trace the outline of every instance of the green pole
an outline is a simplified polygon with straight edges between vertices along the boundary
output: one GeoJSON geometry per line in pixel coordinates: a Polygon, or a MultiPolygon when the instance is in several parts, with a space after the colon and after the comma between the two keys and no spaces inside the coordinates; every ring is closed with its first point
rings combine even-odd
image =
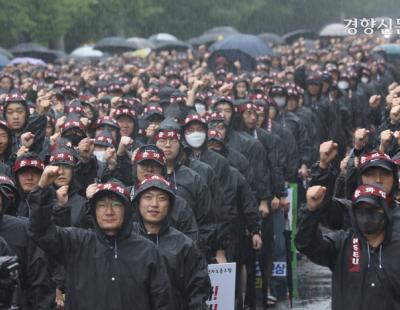
{"type": "Polygon", "coordinates": [[[292,269],[293,293],[292,291],[293,297],[292,295],[293,300],[297,299],[299,298],[298,289],[298,284],[297,261],[297,254],[296,256],[297,249],[296,249],[294,240],[297,232],[297,219],[298,197],[298,185],[295,183],[290,183],[290,187],[292,190],[292,206],[291,204],[292,212],[292,216],[291,239],[291,250],[292,256],[291,261],[292,269]]]}

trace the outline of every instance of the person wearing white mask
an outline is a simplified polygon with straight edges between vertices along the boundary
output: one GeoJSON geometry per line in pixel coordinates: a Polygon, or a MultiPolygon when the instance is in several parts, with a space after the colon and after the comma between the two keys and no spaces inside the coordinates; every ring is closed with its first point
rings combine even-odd
{"type": "MultiPolygon", "coordinates": [[[[186,152],[190,159],[197,159],[209,165],[214,171],[222,188],[224,196],[224,205],[218,218],[223,221],[218,223],[218,230],[219,240],[227,240],[229,237],[229,221],[225,221],[226,217],[223,213],[230,212],[233,206],[226,203],[233,200],[230,199],[234,192],[233,185],[231,182],[229,164],[228,160],[221,155],[207,148],[207,137],[208,125],[205,119],[197,114],[187,115],[183,125],[184,142],[188,145],[186,152]]],[[[220,246],[224,248],[224,243],[220,246]]]]}

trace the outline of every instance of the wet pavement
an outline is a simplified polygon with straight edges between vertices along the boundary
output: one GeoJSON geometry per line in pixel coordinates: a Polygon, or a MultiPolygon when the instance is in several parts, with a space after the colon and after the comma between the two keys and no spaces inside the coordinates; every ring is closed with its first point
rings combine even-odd
{"type": "Polygon", "coordinates": [[[327,310],[331,309],[331,273],[329,269],[315,264],[310,261],[303,255],[298,261],[298,287],[299,299],[294,301],[293,308],[290,308],[286,301],[278,303],[274,309],[283,310],[289,309],[306,310],[327,310]]]}

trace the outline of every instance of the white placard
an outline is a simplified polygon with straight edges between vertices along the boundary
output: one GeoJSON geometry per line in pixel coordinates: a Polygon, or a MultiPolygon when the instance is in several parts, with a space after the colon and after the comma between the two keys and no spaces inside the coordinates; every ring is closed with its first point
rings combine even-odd
{"type": "Polygon", "coordinates": [[[273,264],[272,276],[277,277],[286,277],[287,273],[287,263],[285,262],[274,261],[273,264]]]}
{"type": "Polygon", "coordinates": [[[225,264],[214,264],[208,265],[208,270],[213,292],[210,298],[207,302],[210,310],[230,310],[234,309],[235,297],[236,266],[236,263],[227,263],[225,264]]]}

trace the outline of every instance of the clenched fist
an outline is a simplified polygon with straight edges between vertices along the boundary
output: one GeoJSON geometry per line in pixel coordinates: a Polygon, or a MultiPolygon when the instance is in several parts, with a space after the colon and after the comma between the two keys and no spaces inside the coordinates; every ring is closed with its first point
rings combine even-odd
{"type": "Polygon", "coordinates": [[[39,187],[44,188],[48,187],[51,184],[60,176],[60,170],[58,166],[54,166],[51,165],[47,166],[46,166],[42,174],[38,184],[39,187]]]}
{"type": "Polygon", "coordinates": [[[94,184],[90,184],[87,188],[86,191],[86,197],[88,200],[92,198],[96,191],[97,187],[97,183],[92,183],[94,184]]]}
{"type": "Polygon", "coordinates": [[[390,144],[391,141],[393,136],[393,132],[389,129],[382,131],[380,135],[380,145],[379,149],[384,152],[386,147],[390,144]]]}
{"type": "Polygon", "coordinates": [[[24,146],[29,149],[31,146],[33,144],[35,135],[32,133],[30,132],[26,132],[21,135],[21,142],[22,146],[24,146]]]}
{"type": "Polygon", "coordinates": [[[379,107],[381,99],[381,96],[379,95],[374,95],[370,97],[369,102],[369,106],[373,109],[375,109],[379,107]]]}
{"type": "Polygon", "coordinates": [[[79,142],[78,147],[79,153],[83,162],[85,162],[89,161],[93,153],[94,149],[94,140],[95,139],[85,138],[79,142]]]}
{"type": "Polygon", "coordinates": [[[125,154],[128,150],[129,148],[133,143],[133,139],[127,136],[122,136],[120,141],[117,153],[117,155],[121,156],[125,154]]]}
{"type": "Polygon", "coordinates": [[[325,196],[326,191],[326,187],[320,186],[311,186],[307,191],[306,197],[307,199],[307,207],[309,211],[313,212],[319,209],[323,200],[325,196]]]}
{"type": "Polygon", "coordinates": [[[368,136],[370,132],[370,131],[364,128],[360,128],[356,130],[354,134],[354,145],[355,149],[359,150],[363,149],[368,141],[368,136]]]}
{"type": "Polygon", "coordinates": [[[68,201],[68,194],[69,186],[67,185],[63,185],[65,186],[62,186],[56,191],[57,199],[59,206],[64,207],[67,205],[68,201]]]}
{"type": "Polygon", "coordinates": [[[338,144],[331,140],[329,141],[323,142],[320,146],[320,151],[319,149],[320,155],[320,167],[324,169],[328,167],[330,162],[335,158],[338,152],[338,144]]]}

